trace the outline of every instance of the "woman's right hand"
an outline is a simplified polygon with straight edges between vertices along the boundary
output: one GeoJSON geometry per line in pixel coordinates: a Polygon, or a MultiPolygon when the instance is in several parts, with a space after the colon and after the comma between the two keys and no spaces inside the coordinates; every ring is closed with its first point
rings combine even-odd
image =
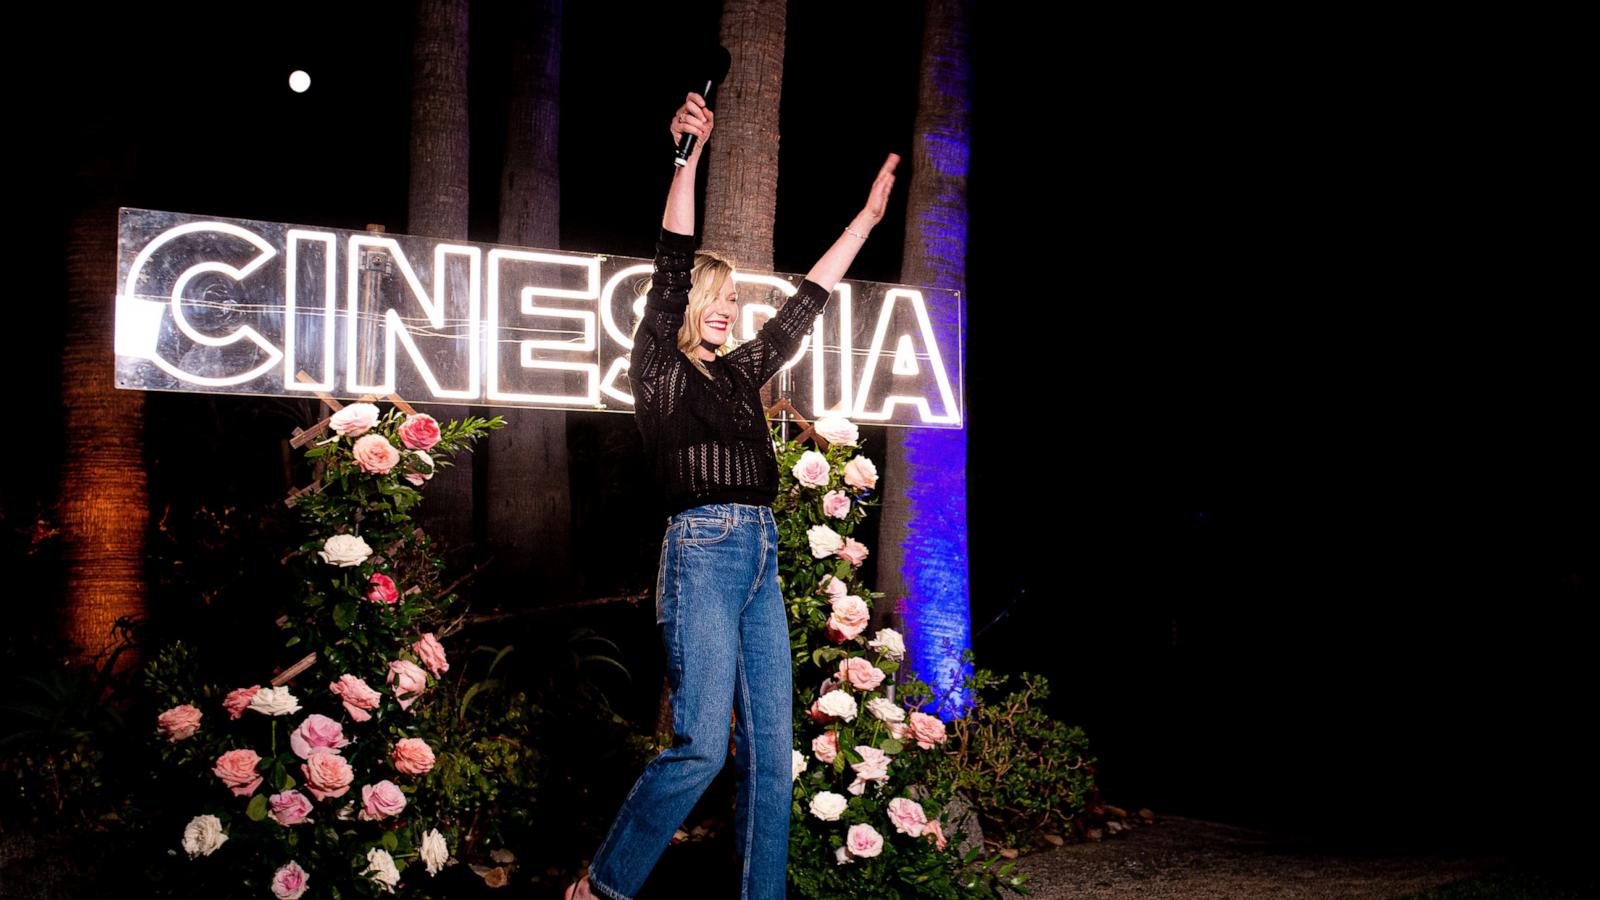
{"type": "Polygon", "coordinates": [[[683,134],[693,134],[697,136],[697,140],[688,160],[690,164],[696,163],[713,129],[714,115],[700,94],[689,92],[683,105],[676,111],[670,129],[674,146],[677,146],[683,134]]]}

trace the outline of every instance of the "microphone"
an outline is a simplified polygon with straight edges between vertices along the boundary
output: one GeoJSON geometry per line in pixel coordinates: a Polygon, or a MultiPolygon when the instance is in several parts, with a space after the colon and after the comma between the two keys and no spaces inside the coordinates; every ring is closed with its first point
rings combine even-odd
{"type": "MultiPolygon", "coordinates": [[[[708,109],[712,104],[715,87],[724,80],[731,66],[731,55],[727,49],[719,45],[709,56],[706,67],[711,77],[706,80],[703,90],[699,92],[706,102],[708,109]]],[[[693,152],[699,136],[686,132],[680,136],[674,159],[675,166],[685,166],[693,152]]]]}

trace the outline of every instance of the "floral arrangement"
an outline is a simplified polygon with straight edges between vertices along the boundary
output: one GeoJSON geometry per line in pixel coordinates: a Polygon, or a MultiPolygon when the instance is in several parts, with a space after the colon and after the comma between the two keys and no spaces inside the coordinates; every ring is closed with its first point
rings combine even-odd
{"type": "Polygon", "coordinates": [[[461,837],[462,812],[434,776],[436,764],[451,751],[451,735],[435,719],[418,715],[451,662],[436,630],[456,596],[439,588],[440,562],[410,516],[435,472],[504,420],[471,418],[443,425],[425,414],[352,402],[327,420],[328,435],[305,453],[320,466],[319,485],[292,498],[310,535],[286,562],[297,567],[302,590],[281,620],[285,649],[302,660],[269,685],[228,686],[196,683],[183,644],[167,647],[147,666],[146,685],[171,704],[156,716],[152,731],[168,769],[156,777],[188,783],[173,796],[197,798],[186,825],[171,839],[189,868],[182,880],[211,877],[246,896],[369,896],[398,891],[442,872],[461,837]]]}
{"type": "Polygon", "coordinates": [[[782,482],[774,505],[779,527],[780,577],[790,618],[796,692],[793,814],[790,855],[791,886],[803,897],[969,896],[980,879],[962,870],[978,850],[961,859],[949,845],[939,814],[948,791],[931,782],[948,740],[944,721],[920,709],[933,695],[926,682],[906,677],[894,682],[906,655],[902,635],[888,627],[868,635],[872,603],[885,596],[866,587],[861,572],[871,550],[853,536],[872,508],[879,506],[877,465],[859,450],[860,430],[846,419],[827,416],[813,426],[828,448],[821,450],[773,436],[782,482]]]}

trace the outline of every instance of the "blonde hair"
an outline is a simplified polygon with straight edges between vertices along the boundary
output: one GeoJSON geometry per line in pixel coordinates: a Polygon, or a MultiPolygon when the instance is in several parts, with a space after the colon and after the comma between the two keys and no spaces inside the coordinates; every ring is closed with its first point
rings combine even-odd
{"type": "MultiPolygon", "coordinates": [[[[695,351],[700,345],[703,337],[700,322],[705,311],[719,295],[726,283],[735,276],[736,265],[731,256],[712,250],[700,250],[695,253],[691,273],[691,283],[685,317],[677,336],[677,349],[684,354],[699,371],[708,378],[712,377],[695,351]]],[[[742,343],[732,336],[730,326],[730,333],[723,344],[714,352],[721,357],[742,343]]],[[[634,335],[643,320],[642,316],[635,325],[634,335]]],[[[647,294],[651,283],[647,281],[645,289],[647,294]]]]}

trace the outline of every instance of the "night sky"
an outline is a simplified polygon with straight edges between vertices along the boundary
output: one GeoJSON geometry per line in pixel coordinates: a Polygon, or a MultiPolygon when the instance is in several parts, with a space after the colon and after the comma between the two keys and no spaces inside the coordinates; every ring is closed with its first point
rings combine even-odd
{"type": "MultiPolygon", "coordinates": [[[[1570,293],[1476,280],[1436,226],[1458,191],[1425,141],[1432,111],[1457,99],[1451,82],[1393,92],[1388,81],[1418,74],[1362,44],[1363,22],[1319,38],[1321,22],[1278,21],[1266,41],[1237,22],[1127,15],[1042,22],[988,5],[975,18],[966,349],[973,611],[980,665],[1050,675],[1055,714],[1090,731],[1110,801],[1168,811],[1409,839],[1523,834],[1527,817],[1562,820],[1594,798],[1594,776],[1578,765],[1596,534],[1593,442],[1578,431],[1593,412],[1570,293]]],[[[163,4],[164,13],[122,4],[91,17],[63,4],[12,61],[19,222],[32,223],[16,246],[29,340],[18,356],[29,377],[56,383],[62,235],[85,161],[118,160],[132,173],[120,205],[335,227],[405,230],[411,27],[409,6],[163,4]],[[285,78],[296,67],[312,74],[311,92],[292,95],[285,78]]],[[[611,4],[570,4],[566,12],[562,94],[562,248],[648,257],[671,172],[665,124],[694,76],[681,51],[715,33],[716,7],[679,4],[619,13],[611,4]]],[[[783,109],[775,268],[803,273],[857,209],[886,151],[909,155],[920,40],[920,5],[898,1],[849,12],[791,3],[783,109]]],[[[481,2],[472,22],[473,241],[495,241],[506,61],[499,11],[481,2]]],[[[40,429],[39,478],[5,485],[7,506],[25,510],[51,484],[54,396],[49,391],[14,398],[40,429]]],[[[897,203],[855,263],[850,278],[898,282],[906,170],[897,203]]]]}

